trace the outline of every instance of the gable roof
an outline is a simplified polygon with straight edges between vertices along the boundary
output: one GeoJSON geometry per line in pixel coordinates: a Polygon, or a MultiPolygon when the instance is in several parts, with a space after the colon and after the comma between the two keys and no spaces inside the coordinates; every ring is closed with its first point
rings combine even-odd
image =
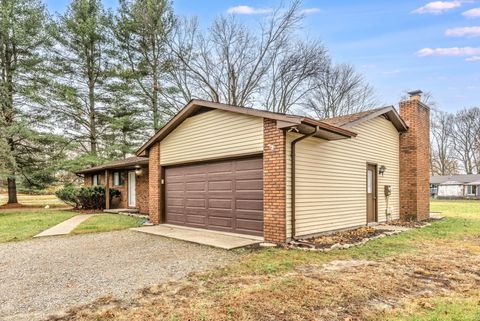
{"type": "Polygon", "coordinates": [[[343,128],[307,117],[294,115],[290,115],[244,107],[230,105],[195,99],[192,100],[164,126],[160,129],[142,146],[136,152],[136,156],[143,156],[147,150],[151,145],[165,137],[187,118],[203,110],[209,110],[218,109],[226,111],[277,120],[277,128],[288,128],[295,127],[301,133],[308,134],[312,132],[312,128],[318,127],[319,130],[315,136],[321,138],[328,140],[335,140],[355,137],[356,133],[344,128],[343,128]]]}
{"type": "Polygon", "coordinates": [[[330,118],[322,120],[324,122],[332,125],[337,126],[344,128],[350,128],[354,126],[376,117],[383,116],[390,120],[399,132],[403,132],[407,131],[408,127],[399,114],[393,106],[386,106],[388,107],[383,107],[369,110],[347,115],[330,118]]]}
{"type": "Polygon", "coordinates": [[[468,185],[477,182],[480,186],[480,174],[463,174],[461,175],[437,176],[431,176],[430,179],[430,183],[433,184],[444,184],[449,183],[453,181],[457,182],[460,184],[468,185]]]}
{"type": "Polygon", "coordinates": [[[102,171],[108,169],[124,169],[133,168],[138,165],[145,165],[149,163],[149,159],[145,157],[138,157],[134,156],[119,160],[110,162],[102,165],[96,166],[82,170],[76,172],[76,174],[83,174],[97,172],[102,171]]]}

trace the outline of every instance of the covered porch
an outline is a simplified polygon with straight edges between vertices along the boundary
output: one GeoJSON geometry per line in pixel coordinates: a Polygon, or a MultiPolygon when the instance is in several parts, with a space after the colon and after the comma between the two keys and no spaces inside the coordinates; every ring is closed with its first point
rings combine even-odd
{"type": "Polygon", "coordinates": [[[120,191],[120,196],[112,199],[109,197],[105,197],[105,210],[109,212],[116,212],[121,211],[133,213],[144,214],[148,214],[148,158],[142,157],[130,157],[125,159],[112,162],[79,171],[76,174],[84,178],[84,186],[93,186],[100,185],[105,187],[105,195],[110,195],[110,191],[113,189],[120,191]]]}

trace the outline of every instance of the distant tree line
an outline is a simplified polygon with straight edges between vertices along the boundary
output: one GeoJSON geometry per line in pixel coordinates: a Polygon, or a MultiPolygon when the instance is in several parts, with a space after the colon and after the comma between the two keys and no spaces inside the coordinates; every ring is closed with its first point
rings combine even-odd
{"type": "Polygon", "coordinates": [[[304,18],[299,0],[280,6],[264,17],[253,27],[230,15],[219,16],[206,28],[200,28],[197,18],[183,18],[174,14],[171,2],[166,0],[121,0],[116,10],[105,9],[100,0],[72,0],[63,14],[51,14],[40,0],[0,0],[0,179],[8,180],[9,202],[16,203],[17,186],[31,190],[40,190],[53,183],[60,175],[80,168],[131,155],[152,133],[160,128],[192,97],[285,113],[311,114],[319,118],[332,117],[373,107],[377,103],[372,88],[350,65],[334,63],[322,42],[299,36],[304,18]]]}
{"type": "Polygon", "coordinates": [[[431,163],[431,171],[432,175],[450,175],[463,173],[468,174],[480,174],[480,108],[477,107],[461,109],[455,113],[444,112],[434,108],[431,115],[431,155],[430,159],[431,163]]]}

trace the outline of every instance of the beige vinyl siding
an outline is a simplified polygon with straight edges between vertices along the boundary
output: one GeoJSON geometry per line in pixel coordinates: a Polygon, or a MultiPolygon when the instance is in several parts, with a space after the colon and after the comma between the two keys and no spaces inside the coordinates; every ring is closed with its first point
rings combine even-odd
{"type": "MultiPolygon", "coordinates": [[[[378,117],[350,128],[359,135],[354,138],[337,141],[327,141],[316,138],[309,138],[297,143],[296,150],[296,232],[297,236],[319,233],[333,230],[349,228],[366,224],[366,170],[367,162],[386,166],[385,176],[378,175],[378,218],[380,222],[386,220],[386,198],[384,194],[384,185],[392,185],[392,194],[389,198],[389,205],[393,218],[399,218],[399,133],[391,122],[381,117],[378,117]]],[[[287,139],[287,237],[291,237],[291,230],[290,219],[291,215],[290,152],[291,141],[300,135],[288,132],[287,139]]]]}
{"type": "Polygon", "coordinates": [[[263,118],[220,110],[212,110],[188,118],[184,121],[166,137],[160,142],[160,161],[161,165],[167,165],[199,161],[240,155],[260,153],[263,151],[263,118]]]}

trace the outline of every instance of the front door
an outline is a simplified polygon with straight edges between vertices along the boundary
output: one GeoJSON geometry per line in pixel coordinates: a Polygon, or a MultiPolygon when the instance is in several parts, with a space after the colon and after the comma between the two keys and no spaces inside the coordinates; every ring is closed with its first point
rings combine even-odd
{"type": "Polygon", "coordinates": [[[132,171],[128,172],[128,206],[131,207],[135,207],[136,205],[136,176],[135,171],[132,171]]]}
{"type": "Polygon", "coordinates": [[[376,222],[377,220],[377,169],[376,165],[368,164],[367,167],[367,178],[366,176],[367,184],[367,194],[366,192],[367,200],[367,223],[376,222]]]}

